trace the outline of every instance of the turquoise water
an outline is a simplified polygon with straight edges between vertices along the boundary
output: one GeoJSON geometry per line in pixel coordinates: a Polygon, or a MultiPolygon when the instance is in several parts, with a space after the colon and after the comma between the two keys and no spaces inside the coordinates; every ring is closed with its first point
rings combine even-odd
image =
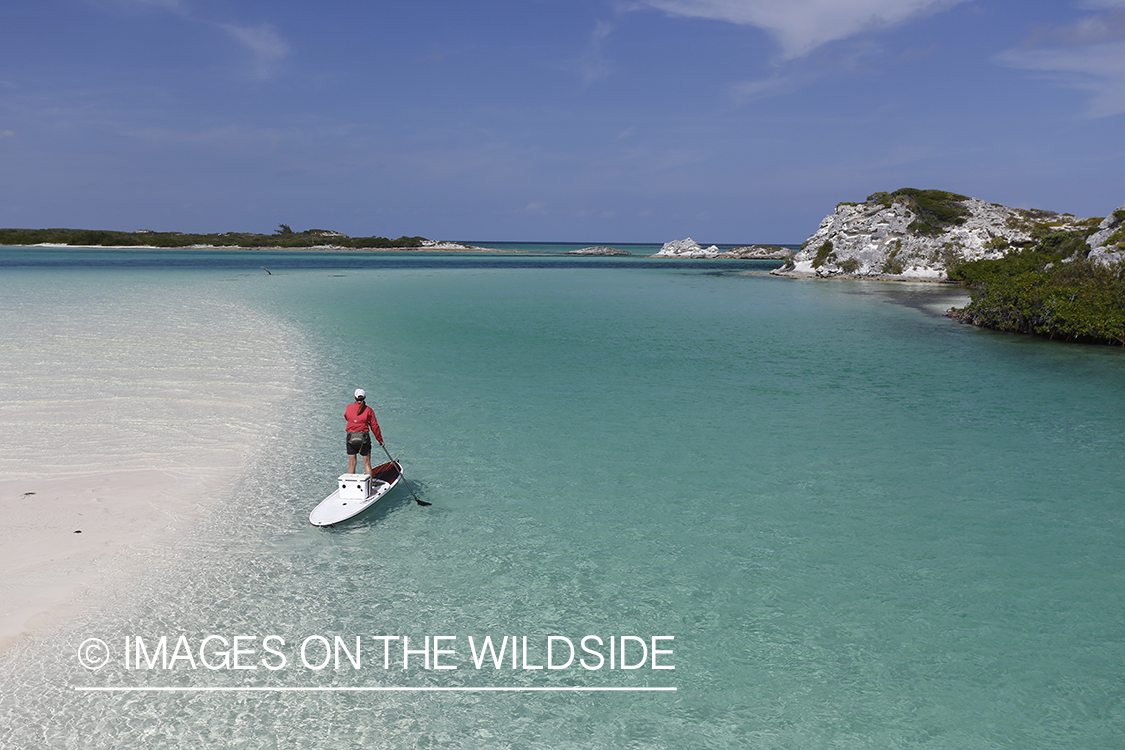
{"type": "MultiPolygon", "coordinates": [[[[257,467],[145,582],[64,635],[53,635],[7,655],[0,673],[0,739],[6,747],[158,747],[162,746],[563,748],[1119,748],[1125,741],[1125,516],[1118,473],[1125,442],[1125,359],[1119,349],[1071,346],[965,328],[935,313],[954,299],[947,287],[790,280],[766,276],[770,264],[512,256],[108,252],[73,279],[75,293],[122,284],[205,288],[253,305],[299,329],[308,358],[304,396],[277,419],[257,467]],[[309,670],[291,665],[278,671],[81,669],[73,655],[83,639],[282,635],[290,646],[308,636],[457,636],[457,670],[381,668],[309,670]],[[402,489],[381,507],[331,530],[309,527],[306,515],[344,469],[340,417],[354,387],[364,387],[424,509],[402,489]],[[673,670],[473,669],[467,637],[528,636],[534,665],[549,635],[586,636],[669,636],[673,670]],[[116,686],[674,687],[676,692],[294,692],[90,693],[73,687],[116,686]]],[[[19,268],[8,250],[6,278],[44,271],[19,268]]],[[[83,257],[59,250],[60,267],[83,257]]]]}

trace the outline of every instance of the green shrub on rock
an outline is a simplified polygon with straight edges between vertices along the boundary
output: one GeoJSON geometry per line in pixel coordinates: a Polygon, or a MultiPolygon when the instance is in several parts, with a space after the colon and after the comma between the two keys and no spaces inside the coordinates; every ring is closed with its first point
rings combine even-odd
{"type": "Polygon", "coordinates": [[[812,263],[812,268],[819,268],[827,261],[829,262],[834,259],[832,241],[825,241],[818,249],[817,253],[812,263]]]}
{"type": "Polygon", "coordinates": [[[950,278],[975,286],[970,302],[966,307],[949,311],[949,315],[960,321],[1002,331],[1034,334],[1071,341],[1125,344],[1125,263],[1108,268],[1085,259],[1085,241],[1090,229],[1069,232],[1042,231],[1034,247],[1011,253],[997,260],[980,260],[961,264],[950,271],[950,278]]]}
{"type": "Polygon", "coordinates": [[[969,209],[963,205],[963,201],[970,200],[967,196],[939,190],[922,190],[911,188],[903,188],[890,193],[878,192],[868,196],[867,202],[890,207],[896,203],[903,205],[913,213],[915,218],[908,227],[914,233],[928,235],[938,235],[946,231],[949,226],[964,224],[970,214],[969,209]]]}
{"type": "Polygon", "coordinates": [[[894,249],[889,252],[882,265],[882,273],[889,275],[899,275],[903,273],[905,265],[900,256],[902,249],[902,240],[895,240],[894,249]]]}

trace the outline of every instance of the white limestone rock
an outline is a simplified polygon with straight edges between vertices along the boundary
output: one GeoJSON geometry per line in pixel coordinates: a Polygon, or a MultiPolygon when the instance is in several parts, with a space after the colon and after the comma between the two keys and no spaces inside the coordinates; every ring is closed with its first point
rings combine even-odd
{"type": "Polygon", "coordinates": [[[587,256],[612,256],[631,255],[632,253],[622,249],[605,246],[593,246],[567,251],[567,254],[587,256]]]}
{"type": "Polygon", "coordinates": [[[719,256],[721,252],[715,244],[705,249],[689,237],[683,240],[665,243],[659,251],[651,257],[698,258],[714,258],[719,256]]]}
{"type": "Polygon", "coordinates": [[[946,194],[946,202],[962,211],[963,215],[942,221],[927,217],[919,207],[913,191],[897,191],[891,194],[876,193],[863,203],[842,203],[822,221],[818,229],[782,268],[771,273],[798,277],[835,276],[940,281],[948,280],[948,271],[959,263],[972,260],[1001,258],[1011,249],[1033,244],[1032,229],[1041,226],[1062,230],[1078,229],[1083,221],[1069,214],[1012,208],[954,194],[946,194]],[[915,222],[928,223],[931,233],[915,222]]]}
{"type": "Polygon", "coordinates": [[[650,257],[742,259],[755,260],[783,260],[788,258],[793,254],[792,250],[780,246],[770,245],[757,245],[736,247],[727,251],[722,251],[715,245],[704,248],[690,238],[682,240],[665,243],[659,252],[650,257]]]}
{"type": "Polygon", "coordinates": [[[774,245],[753,245],[736,247],[729,251],[721,253],[716,257],[724,258],[756,260],[786,260],[793,254],[793,250],[774,245]]]}
{"type": "Polygon", "coordinates": [[[1107,266],[1115,265],[1125,260],[1125,205],[1114,211],[1099,224],[1098,230],[1086,240],[1091,249],[1088,258],[1095,263],[1107,266]]]}

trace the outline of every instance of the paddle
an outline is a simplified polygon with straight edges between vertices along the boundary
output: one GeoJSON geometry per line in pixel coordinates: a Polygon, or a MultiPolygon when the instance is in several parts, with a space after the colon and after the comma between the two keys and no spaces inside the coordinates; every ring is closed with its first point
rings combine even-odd
{"type": "MultiPolygon", "coordinates": [[[[400,464],[399,468],[402,480],[410,491],[416,502],[420,506],[430,506],[432,503],[421,501],[414,492],[405,478],[404,471],[403,473],[400,464]]],[[[387,455],[389,460],[398,465],[384,444],[380,442],[380,445],[384,450],[387,455]]]]}

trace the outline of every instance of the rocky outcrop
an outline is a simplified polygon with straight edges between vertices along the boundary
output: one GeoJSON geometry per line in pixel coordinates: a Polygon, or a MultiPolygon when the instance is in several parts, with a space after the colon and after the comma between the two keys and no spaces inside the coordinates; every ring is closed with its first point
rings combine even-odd
{"type": "Polygon", "coordinates": [[[876,193],[861,203],[842,203],[822,221],[818,229],[782,268],[771,273],[793,276],[840,276],[910,280],[947,280],[949,270],[965,261],[1001,258],[1012,249],[1034,244],[1033,230],[1044,228],[1055,230],[1073,230],[1089,226],[1089,222],[1068,214],[1013,208],[943,191],[906,189],[890,193],[876,193]]]}
{"type": "Polygon", "coordinates": [[[674,241],[665,243],[659,252],[650,257],[695,258],[716,258],[721,252],[715,244],[705,249],[689,237],[683,240],[674,241]]]}
{"type": "Polygon", "coordinates": [[[1087,242],[1090,248],[1089,259],[1102,265],[1115,265],[1125,260],[1125,205],[1114,211],[1099,224],[1097,231],[1088,238],[1087,242]]]}
{"type": "Polygon", "coordinates": [[[682,240],[665,243],[659,252],[650,257],[661,257],[684,258],[770,260],[783,260],[789,258],[793,251],[780,246],[772,245],[763,245],[741,246],[728,251],[722,251],[715,245],[704,248],[690,238],[682,240]]]}
{"type": "Polygon", "coordinates": [[[784,260],[789,258],[794,251],[781,246],[771,245],[754,245],[737,247],[722,253],[715,257],[754,260],[784,260]]]}
{"type": "Polygon", "coordinates": [[[610,256],[631,255],[630,251],[606,246],[593,246],[569,251],[565,254],[589,256],[610,256]]]}

